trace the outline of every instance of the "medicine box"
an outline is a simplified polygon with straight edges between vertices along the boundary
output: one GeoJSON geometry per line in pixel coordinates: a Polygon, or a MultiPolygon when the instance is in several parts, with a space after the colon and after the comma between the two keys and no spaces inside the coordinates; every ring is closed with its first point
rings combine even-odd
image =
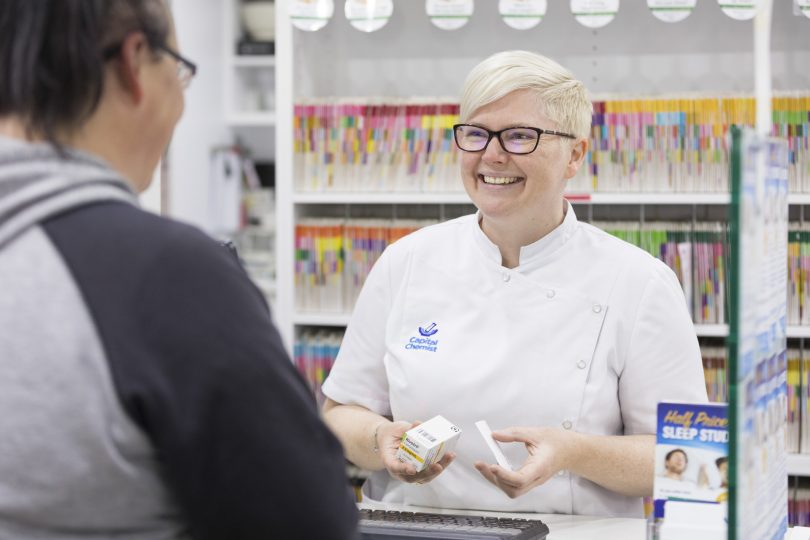
{"type": "Polygon", "coordinates": [[[444,418],[439,415],[407,431],[403,436],[396,457],[402,462],[412,464],[418,472],[441,460],[446,453],[454,448],[462,430],[444,418]]]}

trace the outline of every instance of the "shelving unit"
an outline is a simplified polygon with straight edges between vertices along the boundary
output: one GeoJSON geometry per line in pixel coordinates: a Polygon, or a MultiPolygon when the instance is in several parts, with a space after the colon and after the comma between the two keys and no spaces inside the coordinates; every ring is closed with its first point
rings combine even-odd
{"type": "MultiPolygon", "coordinates": [[[[337,13],[322,31],[310,33],[292,29],[286,4],[277,5],[277,130],[292,132],[292,107],[296,100],[332,96],[455,96],[466,73],[476,62],[495,51],[511,48],[536,49],[570,67],[594,94],[608,96],[689,93],[701,88],[719,93],[753,93],[753,76],[750,59],[753,46],[750,24],[730,19],[711,3],[700,3],[685,22],[668,24],[656,21],[644,4],[623,5],[614,21],[600,30],[587,29],[575,22],[565,3],[551,3],[544,21],[534,30],[521,32],[505,27],[491,2],[478,4],[476,14],[464,28],[449,33],[431,26],[419,2],[396,2],[394,15],[384,29],[367,35],[355,30],[337,13]],[[410,40],[410,28],[424,39],[410,40]],[[686,30],[692,38],[687,42],[678,38],[686,30]],[[632,35],[623,30],[633,26],[632,35]],[[645,77],[632,77],[642,71],[645,77]]],[[[292,158],[289,147],[277,148],[278,159],[279,279],[278,319],[289,347],[300,326],[343,326],[347,320],[345,315],[297,313],[294,308],[293,232],[298,216],[311,215],[319,206],[406,205],[470,205],[465,192],[410,193],[294,192],[292,158]]],[[[721,211],[730,201],[727,193],[571,193],[568,198],[578,208],[609,208],[616,205],[643,207],[645,219],[656,220],[659,206],[717,207],[721,211]]],[[[809,87],[805,76],[787,68],[803,55],[797,32],[805,22],[787,10],[774,8],[773,35],[774,66],[784,65],[773,76],[784,89],[809,87]]],[[[724,325],[698,326],[700,336],[723,337],[728,333],[724,325]]],[[[810,193],[790,196],[791,205],[810,205],[810,193]]]]}
{"type": "MultiPolygon", "coordinates": [[[[316,313],[304,312],[295,312],[293,315],[294,324],[304,326],[345,327],[349,322],[351,315],[350,313],[328,313],[320,312],[316,313]]],[[[723,338],[728,336],[729,328],[727,324],[695,324],[695,330],[698,337],[708,337],[723,338]]],[[[810,338],[810,326],[787,326],[787,335],[788,339],[806,339],[810,338]]]]}
{"type": "MultiPolygon", "coordinates": [[[[276,115],[275,110],[275,81],[276,59],[274,55],[237,55],[237,43],[243,34],[240,13],[241,0],[225,0],[222,4],[221,18],[225,28],[222,55],[225,65],[222,79],[224,120],[230,135],[230,143],[236,143],[247,152],[253,161],[273,161],[276,155],[275,142],[276,115]]],[[[249,246],[259,245],[256,251],[240,250],[250,275],[271,304],[275,304],[275,298],[278,290],[272,271],[276,266],[273,242],[276,225],[274,216],[270,215],[265,218],[271,220],[271,224],[264,223],[261,227],[246,227],[237,235],[249,246]]]]}
{"type": "MultiPolygon", "coordinates": [[[[237,55],[237,43],[243,32],[240,17],[241,0],[226,0],[222,2],[224,27],[226,28],[223,55],[225,62],[224,90],[226,121],[231,127],[247,126],[273,128],[275,124],[275,88],[274,84],[276,61],[275,56],[263,55],[237,55]]],[[[266,144],[268,151],[271,145],[266,144]]]]}
{"type": "MultiPolygon", "coordinates": [[[[496,2],[478,2],[475,15],[464,28],[447,33],[430,25],[421,2],[397,1],[390,23],[377,33],[365,34],[352,29],[339,12],[320,32],[305,33],[291,27],[287,2],[277,2],[276,81],[276,128],[279,133],[293,133],[293,105],[299,99],[353,96],[420,97],[457,95],[464,77],[472,66],[496,50],[527,49],[544,53],[570,68],[594,94],[620,96],[687,94],[702,90],[724,94],[754,94],[751,23],[731,20],[712,2],[699,2],[690,17],[678,24],[665,24],[654,19],[643,2],[623,2],[616,20],[598,31],[579,26],[568,11],[568,2],[550,2],[543,22],[531,31],[510,30],[498,17],[496,2]]],[[[437,206],[471,204],[465,192],[295,192],[293,158],[288,137],[280,137],[276,146],[277,182],[278,275],[276,319],[288,349],[302,329],[314,327],[341,328],[349,324],[349,313],[306,313],[295,310],[294,263],[294,230],[299,217],[316,215],[320,208],[401,205],[437,206]]],[[[580,216],[617,206],[638,207],[646,220],[670,219],[662,207],[693,207],[691,213],[719,215],[730,202],[728,193],[626,193],[599,192],[568,194],[580,216]]],[[[810,64],[810,50],[801,36],[808,31],[807,22],[779,4],[774,6],[772,44],[775,90],[810,88],[810,76],[790,66],[810,64]]],[[[789,474],[810,476],[810,456],[790,455],[788,462],[789,474]]],[[[696,325],[696,333],[702,338],[722,339],[728,335],[728,325],[696,325]]],[[[810,194],[791,194],[788,203],[802,214],[810,202],[810,194]]],[[[810,327],[790,326],[787,333],[790,339],[810,339],[810,327]]]]}
{"type": "Polygon", "coordinates": [[[226,123],[232,128],[249,127],[258,127],[271,128],[275,126],[275,112],[240,112],[238,113],[230,113],[226,119],[226,123]]]}
{"type": "Polygon", "coordinates": [[[231,64],[236,67],[268,67],[270,68],[275,67],[275,55],[263,55],[247,56],[231,55],[231,64]]]}
{"type": "Polygon", "coordinates": [[[302,326],[314,326],[335,327],[339,328],[347,326],[352,315],[348,313],[304,313],[298,312],[293,315],[294,324],[302,326]]]}
{"type": "Polygon", "coordinates": [[[787,467],[788,475],[810,477],[810,454],[787,454],[787,467]]]}
{"type": "MultiPolygon", "coordinates": [[[[297,205],[314,204],[471,204],[466,192],[403,192],[399,193],[347,192],[295,192],[292,196],[292,202],[297,205]]],[[[730,203],[730,194],[720,194],[642,193],[570,193],[565,196],[572,204],[611,205],[700,205],[726,205],[730,203]]],[[[810,205],[810,194],[790,194],[788,201],[790,205],[797,206],[810,205]]]]}

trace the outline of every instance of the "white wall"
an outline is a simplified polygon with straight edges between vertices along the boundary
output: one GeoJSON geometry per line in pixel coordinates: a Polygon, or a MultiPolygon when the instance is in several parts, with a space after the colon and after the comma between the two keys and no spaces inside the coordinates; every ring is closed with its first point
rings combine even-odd
{"type": "MultiPolygon", "coordinates": [[[[370,95],[394,96],[409,95],[456,97],[467,71],[485,56],[500,50],[520,48],[538,51],[562,62],[596,94],[656,94],[693,91],[754,92],[752,21],[736,21],[723,14],[714,0],[702,0],[684,22],[669,24],[654,19],[643,0],[625,0],[616,19],[603,29],[591,30],[575,23],[566,0],[550,0],[547,16],[537,27],[523,32],[508,28],[499,18],[496,0],[477,0],[472,20],[460,30],[448,32],[434,27],[425,15],[423,0],[394,0],[394,15],[384,29],[367,35],[353,29],[342,14],[342,0],[336,0],[335,16],[322,31],[310,33],[293,30],[293,73],[278,65],[276,77],[293,77],[296,97],[370,95]]],[[[169,157],[168,201],[163,203],[171,216],[206,227],[209,204],[208,184],[210,147],[233,142],[232,131],[225,125],[224,88],[228,29],[224,6],[232,0],[172,0],[181,51],[199,64],[199,73],[186,93],[186,111],[176,131],[169,157]]],[[[773,0],[772,67],[774,90],[810,89],[810,19],[793,13],[791,0],[773,0]]],[[[265,141],[255,147],[269,150],[274,144],[265,141]]],[[[248,128],[240,134],[249,141],[253,135],[248,128]]],[[[289,143],[279,140],[282,148],[289,143]]]]}
{"type": "MultiPolygon", "coordinates": [[[[495,0],[476,0],[475,13],[467,25],[456,31],[444,31],[434,27],[425,14],[423,0],[394,0],[394,14],[385,28],[367,35],[353,29],[342,14],[342,2],[336,2],[336,14],[323,30],[313,33],[295,31],[296,96],[361,95],[386,95],[457,96],[466,73],[479,61],[498,50],[527,49],[552,57],[567,67],[595,93],[652,94],[706,90],[753,92],[753,21],[736,21],[723,14],[715,0],[701,0],[688,18],[680,23],[664,23],[653,17],[643,0],[622,0],[617,17],[608,25],[595,31],[578,24],[570,13],[568,0],[549,0],[547,16],[537,27],[524,31],[512,30],[501,21],[495,0]]],[[[810,89],[810,18],[793,15],[792,0],[774,0],[772,44],[774,89],[810,89]]]]}
{"type": "Polygon", "coordinates": [[[186,101],[185,112],[175,132],[168,158],[169,187],[168,191],[168,212],[171,217],[196,224],[205,229],[209,208],[209,197],[208,190],[210,149],[215,146],[232,142],[224,120],[223,74],[225,69],[224,26],[222,0],[173,0],[172,5],[177,31],[179,46],[182,53],[198,65],[198,73],[185,93],[186,101]]]}
{"type": "Polygon", "coordinates": [[[161,196],[162,188],[161,170],[162,168],[160,163],[153,175],[152,181],[148,188],[139,195],[139,201],[142,208],[156,214],[161,214],[162,206],[161,196]]]}

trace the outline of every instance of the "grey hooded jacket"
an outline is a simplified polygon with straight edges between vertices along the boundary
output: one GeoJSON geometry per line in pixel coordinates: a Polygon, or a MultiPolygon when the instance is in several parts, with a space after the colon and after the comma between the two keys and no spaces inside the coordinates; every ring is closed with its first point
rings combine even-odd
{"type": "Polygon", "coordinates": [[[287,357],[263,300],[230,253],[196,229],[141,211],[128,184],[98,158],[70,150],[62,158],[47,144],[31,144],[0,138],[0,539],[62,540],[92,538],[148,539],[353,538],[357,516],[346,481],[341,447],[320,421],[312,398],[287,357]]]}

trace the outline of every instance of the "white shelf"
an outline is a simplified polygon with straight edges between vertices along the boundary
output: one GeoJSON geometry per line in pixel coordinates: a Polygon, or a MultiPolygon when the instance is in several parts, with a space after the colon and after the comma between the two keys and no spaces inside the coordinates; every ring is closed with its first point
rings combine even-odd
{"type": "Polygon", "coordinates": [[[810,193],[791,193],[788,197],[789,204],[794,205],[810,205],[810,193]]]}
{"type": "Polygon", "coordinates": [[[810,476],[810,454],[789,454],[787,456],[787,474],[793,476],[810,476]]]}
{"type": "MultiPolygon", "coordinates": [[[[729,328],[727,324],[716,324],[706,325],[696,324],[695,327],[696,332],[699,337],[727,337],[729,333],[729,328]]],[[[786,332],[788,338],[810,338],[810,326],[795,326],[788,326],[786,332]]]]}
{"type": "Polygon", "coordinates": [[[231,60],[232,64],[236,67],[275,67],[275,56],[269,55],[234,55],[231,60]]]}
{"type": "Polygon", "coordinates": [[[425,192],[396,193],[392,192],[371,193],[367,192],[360,193],[356,192],[313,192],[309,193],[299,192],[293,194],[293,202],[297,204],[473,204],[465,192],[439,192],[435,193],[425,192]]]}
{"type": "Polygon", "coordinates": [[[788,326],[786,331],[787,337],[792,338],[810,338],[810,326],[788,326]]]}
{"type": "MultiPolygon", "coordinates": [[[[328,192],[297,192],[293,194],[293,202],[297,204],[472,204],[466,192],[352,192],[330,191],[328,192]]],[[[730,203],[730,195],[726,193],[568,193],[565,197],[575,204],[610,205],[622,204],[633,205],[643,204],[654,205],[726,205],[730,203]]],[[[801,193],[789,195],[789,205],[810,205],[810,194],[801,193]]]]}
{"type": "MultiPolygon", "coordinates": [[[[573,202],[579,202],[595,204],[680,204],[689,205],[693,204],[704,205],[721,205],[730,204],[731,200],[729,193],[606,193],[576,194],[572,193],[565,196],[573,202]]],[[[810,205],[810,193],[791,193],[788,197],[789,205],[810,205]]]]}
{"type": "Polygon", "coordinates": [[[273,279],[256,277],[251,278],[258,288],[266,295],[275,295],[276,291],[276,284],[273,279]]]}
{"type": "Polygon", "coordinates": [[[321,326],[344,327],[348,325],[350,318],[350,314],[346,313],[304,313],[298,312],[293,315],[293,324],[305,326],[321,326]]]}
{"type": "MultiPolygon", "coordinates": [[[[293,195],[294,202],[300,204],[344,204],[348,203],[365,204],[448,204],[472,203],[465,192],[382,192],[378,193],[368,192],[346,192],[332,191],[330,192],[298,192],[293,195]]],[[[565,196],[573,203],[589,204],[728,204],[730,199],[728,194],[621,194],[606,193],[576,194],[572,193],[565,196]]]]}
{"type": "Polygon", "coordinates": [[[684,205],[699,204],[722,205],[730,203],[730,193],[580,193],[570,193],[565,195],[572,203],[609,204],[663,204],[684,205]]]}
{"type": "MultiPolygon", "coordinates": [[[[347,325],[351,316],[351,313],[303,313],[299,312],[294,315],[294,324],[306,326],[310,325],[315,326],[332,326],[339,327],[347,325]]],[[[729,333],[729,328],[727,324],[695,324],[695,328],[696,334],[700,337],[727,337],[729,333]]],[[[810,326],[788,326],[786,335],[790,338],[810,338],[810,326]]]]}
{"type": "Polygon", "coordinates": [[[274,112],[267,111],[265,112],[253,112],[233,113],[227,116],[226,121],[227,124],[232,127],[275,127],[276,119],[274,112]]]}
{"type": "Polygon", "coordinates": [[[258,235],[272,235],[276,232],[274,219],[266,224],[258,225],[247,225],[242,228],[240,232],[253,234],[258,235]]]}
{"type": "Polygon", "coordinates": [[[729,328],[727,324],[695,324],[695,328],[696,334],[700,337],[724,337],[728,336],[729,328]]]}

